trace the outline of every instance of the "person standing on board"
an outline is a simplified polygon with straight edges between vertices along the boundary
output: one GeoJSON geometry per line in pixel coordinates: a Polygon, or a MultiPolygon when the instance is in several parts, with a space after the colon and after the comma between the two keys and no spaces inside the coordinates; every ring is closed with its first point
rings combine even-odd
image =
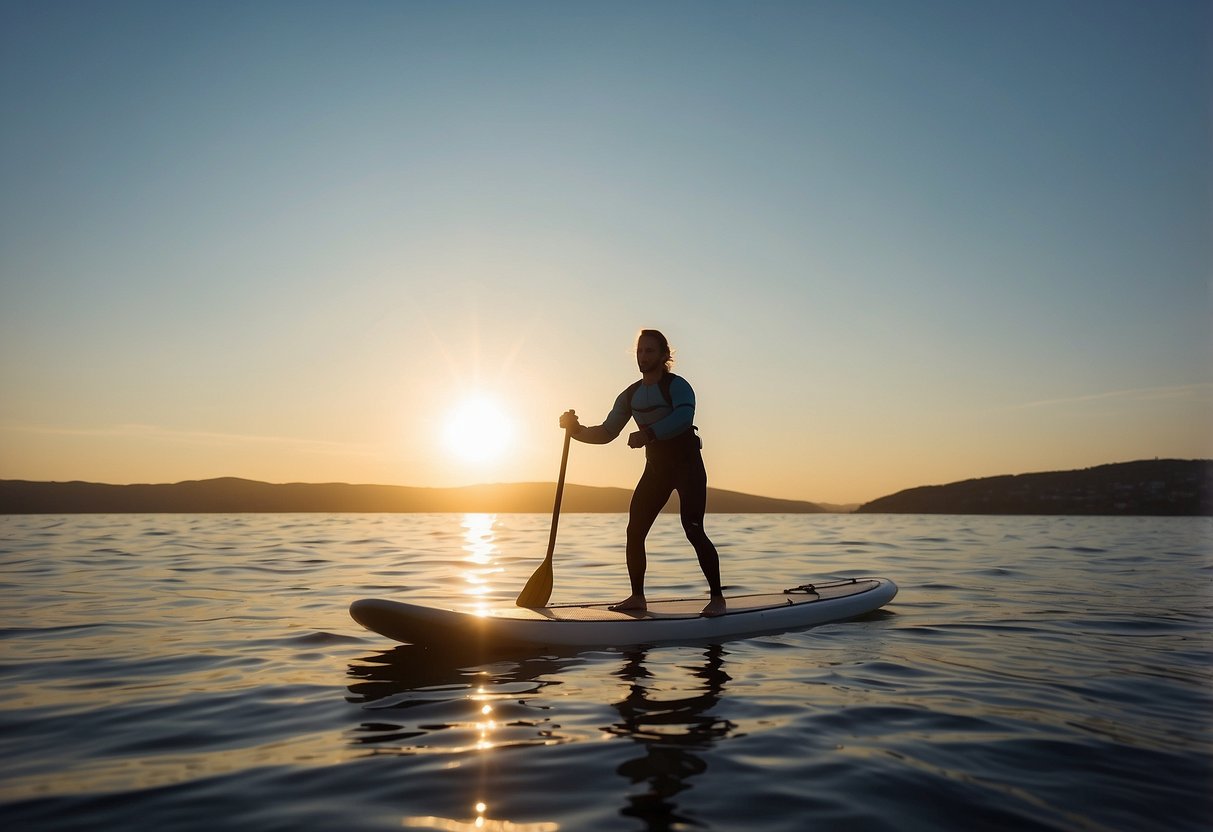
{"type": "Polygon", "coordinates": [[[609,608],[621,611],[646,610],[644,583],[647,562],[645,540],[653,524],[674,490],[679,494],[681,522],[709,585],[710,599],[702,611],[703,616],[717,616],[727,611],[720,578],[718,552],[703,529],[707,492],[707,476],[701,452],[702,446],[694,428],[695,394],[687,381],[669,371],[674,359],[667,338],[657,330],[643,329],[636,341],[636,362],[643,377],[619,394],[603,424],[583,427],[572,410],[561,415],[559,424],[581,443],[606,444],[617,438],[629,419],[633,419],[638,429],[628,435],[629,448],[645,448],[646,466],[631,500],[626,537],[626,559],[632,595],[609,608]]]}

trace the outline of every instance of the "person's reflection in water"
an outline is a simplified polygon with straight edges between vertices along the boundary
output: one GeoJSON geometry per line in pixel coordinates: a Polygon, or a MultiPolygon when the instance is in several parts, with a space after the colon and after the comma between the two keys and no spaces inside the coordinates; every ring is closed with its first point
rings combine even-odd
{"type": "Polygon", "coordinates": [[[677,825],[697,822],[679,815],[673,797],[691,786],[685,781],[707,769],[707,763],[694,752],[707,750],[714,742],[730,733],[735,726],[730,721],[712,715],[710,711],[719,702],[725,684],[731,678],[723,669],[723,648],[713,644],[704,651],[704,665],[692,671],[692,677],[702,681],[688,690],[692,695],[674,699],[658,699],[649,688],[653,675],[645,666],[646,654],[643,650],[627,653],[624,666],[615,674],[630,684],[629,692],[623,701],[614,704],[622,720],[606,730],[616,735],[630,737],[644,746],[645,754],[620,765],[616,771],[635,784],[646,783],[647,790],[628,797],[629,805],[621,810],[621,814],[642,819],[649,829],[668,829],[677,825]]]}

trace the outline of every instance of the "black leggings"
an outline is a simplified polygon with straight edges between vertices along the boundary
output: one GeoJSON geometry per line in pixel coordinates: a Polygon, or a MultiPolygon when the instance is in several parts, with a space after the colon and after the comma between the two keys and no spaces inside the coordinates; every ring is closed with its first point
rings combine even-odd
{"type": "Polygon", "coordinates": [[[688,540],[694,547],[699,563],[712,594],[721,594],[718,552],[703,529],[707,492],[707,476],[700,450],[696,447],[676,454],[651,455],[631,500],[626,539],[626,559],[632,594],[643,594],[647,562],[645,540],[654,522],[674,491],[679,493],[681,521],[688,540]]]}

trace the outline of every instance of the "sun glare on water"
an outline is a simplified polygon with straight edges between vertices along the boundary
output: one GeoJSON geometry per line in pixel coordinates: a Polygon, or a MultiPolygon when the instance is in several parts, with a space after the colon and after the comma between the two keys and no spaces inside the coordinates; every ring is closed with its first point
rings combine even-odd
{"type": "Polygon", "coordinates": [[[467,463],[488,463],[496,460],[509,448],[513,435],[513,426],[508,415],[497,402],[485,395],[474,395],[464,399],[448,417],[444,431],[446,448],[457,458],[467,463]]]}

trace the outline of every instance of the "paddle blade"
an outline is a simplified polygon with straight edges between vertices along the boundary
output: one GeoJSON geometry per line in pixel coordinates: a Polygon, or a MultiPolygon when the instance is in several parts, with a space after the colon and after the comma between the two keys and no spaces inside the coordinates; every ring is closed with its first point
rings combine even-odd
{"type": "Polygon", "coordinates": [[[532,575],[517,598],[516,605],[522,607],[537,608],[546,606],[551,596],[553,587],[553,577],[552,558],[550,553],[532,575]]]}

